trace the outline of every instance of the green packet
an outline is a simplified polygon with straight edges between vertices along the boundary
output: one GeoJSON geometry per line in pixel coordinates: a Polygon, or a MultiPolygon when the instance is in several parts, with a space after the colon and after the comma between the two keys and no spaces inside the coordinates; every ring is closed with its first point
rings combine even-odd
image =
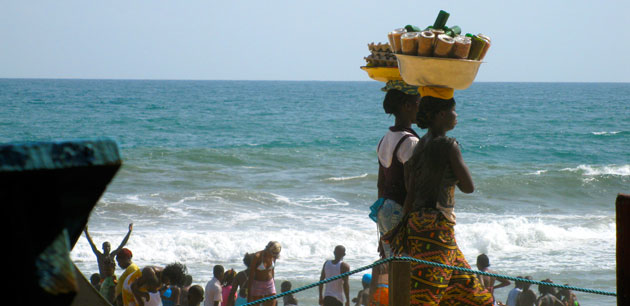
{"type": "Polygon", "coordinates": [[[423,31],[418,27],[413,25],[407,25],[403,28],[405,28],[407,32],[419,32],[423,31]]]}

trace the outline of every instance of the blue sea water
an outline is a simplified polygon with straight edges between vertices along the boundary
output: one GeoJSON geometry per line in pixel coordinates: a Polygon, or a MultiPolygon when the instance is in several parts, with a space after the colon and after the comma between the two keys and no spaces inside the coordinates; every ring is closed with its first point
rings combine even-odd
{"type": "MultiPolygon", "coordinates": [[[[284,246],[276,271],[276,281],[291,280],[294,288],[319,280],[321,265],[338,243],[348,247],[346,260],[354,269],[376,260],[376,225],[366,216],[376,196],[376,144],[394,120],[382,111],[382,82],[193,81],[0,79],[0,142],[61,140],[106,137],[117,141],[125,163],[92,213],[89,226],[97,245],[108,239],[115,248],[125,234],[128,223],[134,222],[134,232],[128,245],[139,265],[158,264],[179,261],[186,264],[196,283],[205,284],[211,277],[212,265],[220,264],[240,271],[242,254],[262,249],[269,240],[279,240],[284,246]]],[[[449,134],[457,138],[476,185],[475,194],[456,193],[457,242],[471,264],[479,253],[489,254],[494,271],[511,275],[531,275],[536,279],[551,278],[555,282],[615,292],[615,224],[614,203],[617,193],[630,191],[630,83],[475,83],[467,90],[455,92],[459,125],[449,134]]],[[[80,239],[71,255],[85,275],[98,270],[86,239],[80,239]]],[[[583,305],[616,305],[614,298],[577,293],[583,305]]],[[[316,305],[317,291],[312,289],[295,295],[303,305],[316,305]]],[[[352,296],[360,289],[360,274],[351,277],[352,296]]],[[[504,301],[509,289],[498,289],[497,297],[504,301]]]]}

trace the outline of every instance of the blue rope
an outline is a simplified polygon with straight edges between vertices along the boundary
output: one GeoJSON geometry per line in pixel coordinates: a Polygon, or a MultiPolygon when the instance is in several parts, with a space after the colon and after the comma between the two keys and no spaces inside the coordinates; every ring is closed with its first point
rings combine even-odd
{"type": "Polygon", "coordinates": [[[592,289],[569,286],[532,280],[485,272],[459,267],[452,266],[418,259],[410,257],[400,256],[394,256],[376,261],[372,264],[355,269],[330,278],[325,279],[305,286],[272,296],[263,298],[243,305],[244,306],[251,306],[268,301],[276,299],[291,294],[303,291],[320,285],[340,279],[345,277],[374,267],[394,260],[414,262],[427,265],[448,269],[488,276],[522,282],[560,288],[589,293],[610,296],[617,296],[617,293],[592,289]]]}

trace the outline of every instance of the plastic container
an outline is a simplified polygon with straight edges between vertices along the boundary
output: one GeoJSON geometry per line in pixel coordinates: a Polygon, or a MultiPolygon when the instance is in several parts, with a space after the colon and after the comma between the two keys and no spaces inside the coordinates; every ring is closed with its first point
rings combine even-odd
{"type": "Polygon", "coordinates": [[[428,57],[415,56],[396,54],[401,77],[407,84],[418,86],[430,86],[451,88],[460,90],[468,88],[473,82],[476,76],[482,62],[478,61],[459,59],[428,57]]]}

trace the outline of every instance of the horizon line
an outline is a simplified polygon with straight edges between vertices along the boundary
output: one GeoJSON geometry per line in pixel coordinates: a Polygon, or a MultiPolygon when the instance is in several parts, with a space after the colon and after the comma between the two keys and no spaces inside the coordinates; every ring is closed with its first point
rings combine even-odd
{"type": "MultiPolygon", "coordinates": [[[[45,77],[0,77],[0,80],[75,80],[96,81],[100,80],[105,81],[217,81],[240,82],[376,82],[373,80],[272,80],[250,79],[163,79],[157,78],[153,79],[149,78],[84,78],[62,77],[55,78],[45,77]]],[[[605,84],[629,84],[630,81],[477,81],[473,83],[582,83],[605,84]]]]}

